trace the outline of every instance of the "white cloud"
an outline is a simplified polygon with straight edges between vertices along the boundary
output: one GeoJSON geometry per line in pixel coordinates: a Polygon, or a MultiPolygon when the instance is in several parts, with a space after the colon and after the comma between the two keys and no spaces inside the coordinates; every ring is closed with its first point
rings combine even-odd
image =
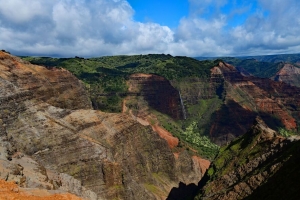
{"type": "Polygon", "coordinates": [[[0,13],[6,18],[14,23],[21,23],[26,22],[33,19],[33,18],[37,16],[41,16],[45,14],[45,9],[47,9],[48,8],[42,5],[45,4],[41,1],[37,0],[23,1],[25,0],[11,0],[7,1],[5,0],[1,0],[0,3],[0,13]]]}
{"type": "Polygon", "coordinates": [[[17,54],[72,56],[93,56],[127,54],[166,53],[177,55],[197,56],[201,55],[206,56],[253,54],[288,53],[300,51],[300,18],[298,14],[300,3],[296,0],[258,0],[259,7],[256,12],[250,15],[245,22],[234,27],[230,27],[230,20],[236,15],[241,15],[243,11],[249,11],[249,5],[245,4],[243,8],[234,7],[227,16],[222,11],[222,7],[231,1],[224,0],[205,0],[201,1],[189,0],[191,11],[189,16],[182,18],[177,29],[172,30],[168,27],[153,23],[141,23],[133,20],[134,11],[126,0],[53,0],[49,1],[31,0],[0,0],[0,48],[5,49],[17,54]]]}

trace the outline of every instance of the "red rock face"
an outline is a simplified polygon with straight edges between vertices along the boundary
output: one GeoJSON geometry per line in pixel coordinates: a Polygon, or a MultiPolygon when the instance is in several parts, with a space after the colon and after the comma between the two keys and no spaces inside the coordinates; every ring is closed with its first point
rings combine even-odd
{"type": "Polygon", "coordinates": [[[169,132],[163,128],[157,125],[153,125],[155,126],[152,126],[152,129],[159,134],[160,137],[166,140],[170,148],[172,149],[177,146],[178,146],[179,140],[179,139],[175,137],[169,132]]]}
{"type": "Polygon", "coordinates": [[[183,114],[181,105],[180,100],[179,92],[171,85],[169,81],[164,78],[163,77],[151,74],[134,74],[130,76],[128,83],[129,85],[129,95],[131,94],[143,97],[150,107],[158,111],[168,115],[175,119],[183,119],[183,114]]]}
{"type": "MultiPolygon", "coordinates": [[[[294,86],[300,87],[300,68],[297,67],[291,64],[286,63],[282,69],[278,72],[277,72],[275,76],[270,79],[281,82],[284,82],[294,86]]],[[[299,64],[298,65],[299,67],[299,64]]]]}
{"type": "MultiPolygon", "coordinates": [[[[186,152],[180,153],[177,162],[170,147],[177,145],[178,141],[166,133],[167,138],[163,139],[148,126],[142,125],[128,113],[106,113],[86,108],[91,108],[88,96],[81,84],[72,74],[64,70],[58,69],[49,70],[43,67],[32,65],[12,56],[0,52],[0,179],[14,180],[22,187],[39,187],[46,189],[68,191],[86,199],[165,199],[171,189],[181,181],[187,184],[197,183],[203,175],[200,169],[205,168],[190,155],[186,152]]],[[[154,82],[154,86],[148,90],[144,88],[144,80],[139,84],[142,88],[140,94],[145,94],[146,98],[159,91],[171,94],[165,105],[159,98],[158,102],[165,106],[176,109],[172,94],[176,95],[167,81],[161,77],[151,75],[147,84],[154,82]]],[[[153,102],[149,99],[149,105],[162,106],[153,102]]],[[[179,111],[169,112],[175,116],[179,111]]]]}
{"type": "Polygon", "coordinates": [[[280,126],[283,126],[289,130],[297,129],[297,120],[299,120],[299,111],[300,103],[299,99],[300,89],[289,85],[283,82],[277,82],[267,79],[258,78],[251,76],[243,76],[232,66],[225,63],[221,63],[212,69],[212,77],[214,77],[217,73],[224,81],[225,100],[220,109],[216,111],[210,131],[211,136],[216,143],[221,144],[225,144],[246,131],[250,126],[256,115],[259,115],[267,122],[269,126],[276,129],[280,126]]]}
{"type": "Polygon", "coordinates": [[[16,86],[29,91],[31,98],[33,98],[41,100],[61,108],[76,109],[84,108],[89,110],[91,107],[91,103],[83,86],[81,82],[67,70],[54,68],[50,69],[41,66],[33,65],[18,58],[10,55],[0,51],[0,78],[10,82],[16,86]]]}

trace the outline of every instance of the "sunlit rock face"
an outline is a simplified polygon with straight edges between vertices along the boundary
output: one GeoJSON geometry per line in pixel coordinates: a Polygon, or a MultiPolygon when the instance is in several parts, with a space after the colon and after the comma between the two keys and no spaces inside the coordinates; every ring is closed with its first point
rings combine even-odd
{"type": "MultiPolygon", "coordinates": [[[[297,121],[299,121],[299,113],[298,108],[300,107],[299,94],[299,88],[291,86],[283,82],[276,82],[269,79],[258,78],[251,76],[244,76],[232,66],[225,63],[221,62],[212,69],[212,77],[218,75],[219,79],[222,79],[224,84],[223,89],[224,102],[220,108],[214,113],[214,117],[212,120],[212,125],[210,129],[210,135],[215,142],[222,145],[227,143],[236,137],[246,132],[246,130],[250,128],[252,122],[257,115],[260,115],[269,126],[275,129],[282,126],[289,130],[298,129],[297,121]]],[[[214,80],[218,80],[215,77],[214,80]]]]}
{"type": "Polygon", "coordinates": [[[300,72],[299,63],[297,63],[296,67],[295,65],[286,63],[276,74],[276,75],[271,78],[273,80],[280,82],[284,82],[294,86],[300,87],[300,72]]]}
{"type": "Polygon", "coordinates": [[[241,137],[235,140],[227,146],[223,147],[216,159],[210,167],[206,176],[200,184],[201,186],[199,193],[195,199],[281,199],[283,196],[289,199],[299,199],[298,183],[293,180],[299,179],[300,175],[298,170],[299,164],[299,158],[300,140],[299,136],[293,136],[289,138],[285,138],[281,136],[275,131],[271,129],[265,124],[261,118],[256,118],[254,123],[248,131],[241,137]]]}
{"type": "MultiPolygon", "coordinates": [[[[165,199],[171,189],[181,181],[187,184],[196,183],[200,180],[208,166],[209,162],[182,152],[179,156],[174,155],[167,141],[163,138],[149,126],[142,125],[129,114],[125,113],[115,114],[91,110],[91,104],[82,83],[66,70],[53,68],[49,69],[39,66],[32,65],[8,54],[0,52],[0,154],[2,161],[0,162],[1,178],[15,181],[22,187],[39,187],[50,191],[55,190],[67,191],[87,199],[165,199]]],[[[160,83],[158,87],[169,88],[173,96],[164,106],[169,106],[174,110],[168,114],[175,117],[181,118],[180,98],[178,92],[171,88],[168,82],[155,76],[149,80],[160,83]]],[[[148,93],[152,94],[157,89],[149,89],[148,93]]]]}

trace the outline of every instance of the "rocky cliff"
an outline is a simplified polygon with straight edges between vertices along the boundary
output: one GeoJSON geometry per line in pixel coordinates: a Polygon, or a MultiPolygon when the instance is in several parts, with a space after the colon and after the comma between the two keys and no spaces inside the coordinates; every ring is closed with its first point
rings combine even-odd
{"type": "MultiPolygon", "coordinates": [[[[58,190],[68,191],[88,199],[165,199],[169,191],[181,181],[187,184],[196,183],[201,179],[207,167],[207,162],[203,165],[200,159],[184,152],[174,155],[167,141],[161,138],[157,130],[145,125],[141,125],[131,114],[114,114],[91,110],[91,104],[82,84],[70,73],[63,69],[52,68],[50,69],[30,64],[0,51],[0,144],[1,160],[0,167],[2,179],[16,181],[21,187],[42,188],[49,190],[58,190]]],[[[178,106],[174,104],[175,116],[180,117],[178,106]]],[[[178,102],[178,96],[174,96],[174,100],[178,102]]],[[[169,105],[173,105],[171,100],[169,105]]]]}
{"type": "Polygon", "coordinates": [[[256,115],[259,114],[268,125],[275,129],[282,126],[289,130],[296,130],[298,126],[299,116],[299,89],[282,82],[277,82],[266,79],[249,76],[243,76],[235,67],[225,63],[220,62],[216,67],[212,68],[212,77],[214,81],[216,80],[223,83],[223,95],[224,99],[223,103],[213,114],[211,127],[209,132],[214,141],[219,144],[225,144],[246,131],[250,126],[256,115]],[[215,79],[216,75],[218,75],[219,80],[215,79]],[[225,119],[224,116],[228,116],[225,119]]]}
{"type": "Polygon", "coordinates": [[[283,68],[282,68],[277,72],[275,76],[271,77],[271,79],[276,81],[283,82],[287,83],[294,86],[300,87],[300,68],[295,65],[286,63],[287,64],[284,64],[283,68]]]}
{"type": "Polygon", "coordinates": [[[51,68],[49,69],[31,64],[17,57],[14,57],[1,51],[0,58],[1,82],[7,82],[7,84],[1,83],[1,93],[6,95],[8,97],[7,89],[10,89],[11,95],[17,94],[13,90],[18,88],[20,90],[19,94],[23,91],[36,100],[40,100],[61,108],[72,109],[77,109],[82,108],[89,109],[92,107],[82,83],[68,71],[63,69],[51,68]]]}
{"type": "Polygon", "coordinates": [[[297,180],[300,178],[299,169],[299,160],[300,140],[299,136],[294,136],[287,138],[280,136],[273,130],[267,127],[261,118],[256,118],[255,122],[249,131],[244,135],[231,142],[228,146],[224,146],[208,171],[205,177],[198,186],[202,187],[201,193],[194,199],[299,199],[300,195],[298,190],[299,185],[297,180]]]}
{"type": "MultiPolygon", "coordinates": [[[[180,95],[179,91],[174,88],[167,79],[157,75],[151,74],[138,74],[133,74],[129,76],[127,83],[129,87],[128,92],[128,96],[139,96],[143,98],[149,107],[156,110],[160,112],[168,115],[174,119],[178,120],[179,119],[185,119],[183,106],[181,103],[180,95]]],[[[136,109],[137,113],[140,109],[136,109]]],[[[130,108],[133,108],[132,104],[130,108]]]]}
{"type": "MultiPolygon", "coordinates": [[[[179,81],[174,80],[169,83],[167,80],[160,76],[147,74],[135,74],[131,75],[128,82],[129,90],[129,94],[135,94],[135,96],[126,99],[126,106],[134,112],[133,115],[144,119],[151,114],[151,110],[145,108],[152,108],[159,112],[167,114],[174,119],[188,119],[182,122],[187,127],[191,121],[196,121],[201,134],[207,134],[216,143],[220,145],[226,144],[247,131],[251,126],[254,119],[258,114],[272,128],[284,127],[288,130],[297,130],[300,117],[299,112],[300,104],[299,97],[300,89],[283,82],[278,82],[263,78],[254,77],[249,75],[245,76],[233,66],[223,62],[219,61],[216,66],[211,68],[211,74],[209,79],[199,78],[194,77],[184,78],[179,81]]],[[[177,131],[169,129],[172,134],[177,131]]]]}

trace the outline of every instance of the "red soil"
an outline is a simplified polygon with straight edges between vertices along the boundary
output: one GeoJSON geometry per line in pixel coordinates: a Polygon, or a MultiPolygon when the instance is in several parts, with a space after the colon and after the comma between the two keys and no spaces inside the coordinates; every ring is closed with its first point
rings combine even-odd
{"type": "Polygon", "coordinates": [[[152,128],[154,131],[158,133],[160,137],[166,140],[170,148],[173,148],[177,146],[179,142],[179,139],[175,137],[169,132],[163,128],[157,125],[153,125],[152,128]]]}
{"type": "Polygon", "coordinates": [[[82,199],[74,195],[68,193],[64,194],[50,194],[47,190],[37,189],[31,189],[25,190],[27,189],[19,188],[15,183],[11,182],[7,182],[3,180],[0,180],[0,199],[11,200],[80,200],[82,199]]]}

